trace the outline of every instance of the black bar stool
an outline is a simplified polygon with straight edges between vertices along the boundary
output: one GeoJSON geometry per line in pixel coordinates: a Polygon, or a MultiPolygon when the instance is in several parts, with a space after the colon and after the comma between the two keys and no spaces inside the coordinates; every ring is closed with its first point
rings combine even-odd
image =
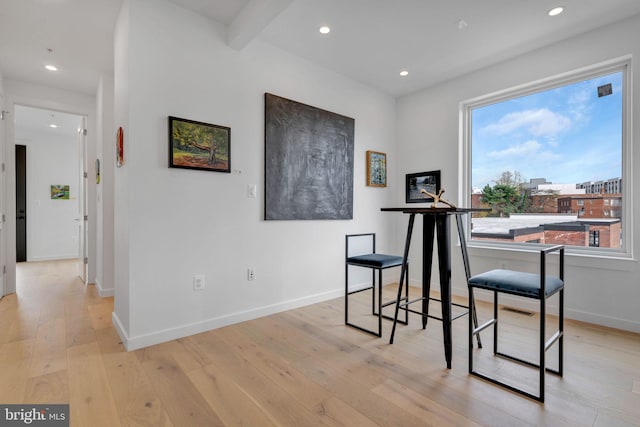
{"type": "Polygon", "coordinates": [[[469,373],[518,393],[544,403],[545,393],[545,371],[561,376],[563,375],[563,351],[564,291],[564,245],[558,245],[540,250],[540,270],[539,274],[499,269],[486,272],[472,277],[468,280],[469,288],[469,298],[473,300],[473,290],[477,288],[492,291],[494,296],[493,307],[493,318],[475,329],[470,317],[469,322],[469,373]],[[498,293],[503,293],[525,298],[538,300],[540,304],[539,345],[539,362],[535,363],[503,353],[498,350],[498,293]],[[536,395],[474,370],[472,341],[473,337],[489,326],[493,326],[494,337],[493,354],[497,356],[529,366],[537,368],[539,372],[539,391],[536,395]],[[545,342],[546,312],[546,300],[559,292],[559,323],[558,330],[545,342]],[[558,370],[553,370],[545,367],[545,353],[556,341],[558,345],[558,370]],[[546,275],[546,255],[555,251],[559,252],[559,275],[546,275]]]}
{"type": "MultiPolygon", "coordinates": [[[[366,233],[362,234],[353,234],[345,236],[345,324],[360,330],[374,335],[380,337],[382,336],[382,318],[394,320],[391,316],[382,315],[382,309],[387,306],[396,303],[396,297],[395,299],[382,303],[382,272],[388,268],[399,267],[403,266],[403,257],[376,253],[376,237],[375,233],[366,233]],[[366,290],[372,290],[371,305],[372,314],[378,317],[378,327],[377,331],[369,329],[353,323],[349,321],[349,296],[366,290]],[[349,266],[354,266],[372,269],[372,275],[371,284],[363,288],[355,290],[349,290],[349,266]],[[357,238],[367,239],[370,243],[367,249],[358,254],[351,254],[350,241],[357,238]],[[376,271],[378,278],[376,286],[376,271]],[[377,287],[377,299],[376,296],[376,289],[377,287]]],[[[405,296],[399,300],[408,301],[408,274],[404,275],[405,285],[405,296]]],[[[398,321],[403,324],[408,324],[408,313],[406,313],[404,321],[398,321]]],[[[408,272],[408,262],[406,266],[408,272]]]]}

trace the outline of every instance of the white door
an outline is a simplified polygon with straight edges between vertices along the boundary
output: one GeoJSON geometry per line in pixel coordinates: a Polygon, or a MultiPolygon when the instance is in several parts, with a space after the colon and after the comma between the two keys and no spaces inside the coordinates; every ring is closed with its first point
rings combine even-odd
{"type": "Polygon", "coordinates": [[[87,246],[88,228],[87,223],[88,219],[87,186],[86,148],[86,136],[87,132],[86,123],[86,117],[83,117],[78,133],[79,172],[79,183],[78,196],[79,216],[78,220],[79,228],[78,239],[79,243],[78,262],[78,274],[84,283],[87,283],[88,253],[87,246]]]}

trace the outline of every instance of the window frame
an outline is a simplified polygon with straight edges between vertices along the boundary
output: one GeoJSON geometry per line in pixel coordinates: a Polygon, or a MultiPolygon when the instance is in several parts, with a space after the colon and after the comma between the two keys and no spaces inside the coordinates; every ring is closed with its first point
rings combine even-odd
{"type": "MultiPolygon", "coordinates": [[[[622,72],[623,91],[622,96],[622,170],[623,196],[621,225],[623,232],[621,248],[606,248],[567,246],[567,254],[591,257],[634,259],[633,239],[634,234],[633,225],[634,188],[633,184],[632,127],[632,56],[628,55],[622,57],[584,67],[531,82],[508,88],[460,102],[459,111],[459,206],[470,206],[472,190],[471,179],[472,172],[471,119],[472,110],[479,107],[539,92],[617,72],[622,72]]],[[[471,239],[471,215],[467,215],[464,221],[467,246],[471,248],[485,248],[501,250],[531,250],[546,245],[514,242],[510,243],[471,239]]]]}

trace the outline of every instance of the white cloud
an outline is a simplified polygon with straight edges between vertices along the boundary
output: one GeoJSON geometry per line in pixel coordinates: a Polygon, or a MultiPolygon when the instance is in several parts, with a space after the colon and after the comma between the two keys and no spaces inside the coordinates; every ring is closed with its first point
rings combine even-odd
{"type": "Polygon", "coordinates": [[[494,123],[487,126],[482,130],[499,135],[503,135],[520,129],[525,128],[534,136],[553,136],[567,129],[571,126],[572,122],[570,118],[554,112],[546,108],[509,113],[494,123]]]}
{"type": "Polygon", "coordinates": [[[531,140],[524,143],[514,145],[503,150],[496,151],[492,151],[487,154],[488,157],[493,158],[520,157],[525,156],[531,156],[535,154],[539,151],[542,146],[539,142],[534,140],[531,140]]]}

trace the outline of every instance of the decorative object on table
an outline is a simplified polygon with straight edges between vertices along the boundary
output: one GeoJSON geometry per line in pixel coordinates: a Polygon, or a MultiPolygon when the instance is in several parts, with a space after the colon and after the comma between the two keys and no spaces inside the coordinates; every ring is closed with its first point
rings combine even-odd
{"type": "Polygon", "coordinates": [[[416,203],[433,202],[434,200],[433,196],[425,197],[421,190],[425,190],[432,195],[438,194],[440,190],[440,170],[434,171],[406,174],[406,203],[416,203]]]}
{"type": "Polygon", "coordinates": [[[431,193],[424,189],[421,189],[420,192],[433,201],[431,205],[432,209],[438,207],[438,203],[442,203],[452,208],[456,208],[455,204],[452,203],[442,198],[442,194],[446,191],[444,189],[440,189],[437,194],[435,194],[431,193]]]}
{"type": "Polygon", "coordinates": [[[116,165],[118,168],[123,166],[125,162],[124,155],[123,135],[123,131],[122,127],[119,127],[117,131],[116,146],[116,165]]]}
{"type": "Polygon", "coordinates": [[[265,220],[328,220],[353,219],[354,119],[267,93],[265,93],[265,220]]]}
{"type": "Polygon", "coordinates": [[[100,160],[98,159],[97,158],[95,162],[96,178],[96,184],[100,184],[101,179],[100,170],[100,160]]]}
{"type": "Polygon", "coordinates": [[[70,189],[69,185],[51,185],[51,199],[60,200],[69,200],[70,196],[69,198],[70,189]]]}
{"type": "Polygon", "coordinates": [[[168,121],[169,149],[169,167],[222,172],[230,173],[230,128],[223,126],[169,116],[168,121]]]}
{"type": "Polygon", "coordinates": [[[376,187],[387,187],[387,169],[386,154],[381,152],[371,151],[366,151],[366,185],[376,187]]]}

